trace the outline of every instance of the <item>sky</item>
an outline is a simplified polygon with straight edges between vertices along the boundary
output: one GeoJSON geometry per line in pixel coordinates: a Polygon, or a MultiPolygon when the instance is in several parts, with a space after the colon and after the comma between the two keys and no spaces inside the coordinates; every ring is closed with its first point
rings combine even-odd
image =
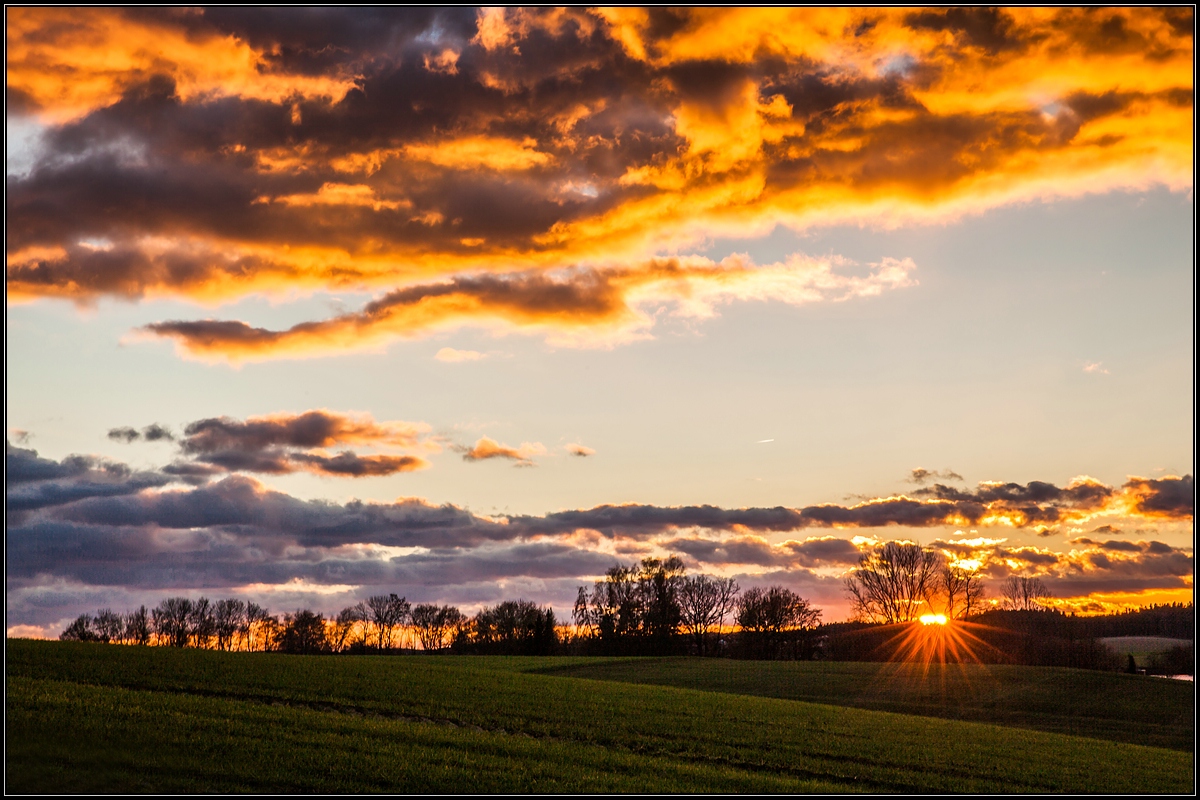
{"type": "Polygon", "coordinates": [[[1191,8],[1129,9],[7,9],[6,290],[6,624],[9,635],[54,636],[80,613],[154,606],[169,596],[251,599],[279,613],[304,607],[328,613],[386,591],[467,611],[518,597],[550,605],[565,619],[577,592],[614,565],[679,554],[689,571],[793,588],[835,622],[850,615],[843,579],[862,554],[886,541],[916,541],[979,573],[992,600],[1008,575],[1041,577],[1061,609],[1088,614],[1192,599],[1194,578],[1194,22],[1191,8]]]}

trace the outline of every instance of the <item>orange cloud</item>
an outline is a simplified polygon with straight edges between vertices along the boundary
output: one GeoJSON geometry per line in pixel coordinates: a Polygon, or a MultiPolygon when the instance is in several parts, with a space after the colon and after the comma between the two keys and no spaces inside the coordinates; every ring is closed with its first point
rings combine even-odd
{"type": "Polygon", "coordinates": [[[1175,604],[1186,605],[1194,602],[1194,590],[1189,586],[1172,588],[1159,588],[1130,591],[1110,591],[1075,594],[1052,598],[1049,602],[1051,606],[1067,613],[1076,613],[1080,615],[1091,615],[1120,613],[1128,610],[1157,605],[1175,604]]]}
{"type": "Polygon", "coordinates": [[[718,264],[701,257],[656,260],[639,268],[575,271],[563,274],[530,273],[462,276],[446,282],[402,288],[370,303],[363,310],[321,321],[302,323],[282,332],[256,328],[239,321],[170,321],[145,326],[145,334],[174,339],[183,354],[209,360],[247,361],[281,357],[303,357],[371,346],[399,337],[409,338],[470,324],[543,333],[556,343],[571,345],[608,345],[646,336],[658,318],[647,310],[671,303],[677,316],[701,319],[715,315],[718,306],[733,301],[782,301],[793,305],[877,295],[888,289],[911,286],[914,263],[886,258],[872,266],[867,276],[846,276],[834,270],[846,263],[836,259],[817,260],[795,255],[784,262],[758,267],[742,257],[731,257],[718,264]]]}
{"type": "MultiPolygon", "coordinates": [[[[402,207],[411,207],[412,203],[404,199],[396,200],[381,200],[370,186],[332,183],[325,183],[314,193],[285,195],[273,198],[273,202],[280,202],[288,205],[303,206],[324,205],[339,206],[365,206],[377,211],[384,209],[394,209],[402,207]]],[[[272,202],[271,198],[263,197],[259,201],[272,202]]]]}
{"type": "Polygon", "coordinates": [[[463,453],[464,460],[473,461],[501,458],[514,461],[516,466],[534,466],[533,456],[545,454],[546,449],[542,444],[525,442],[518,448],[513,447],[499,443],[489,437],[483,436],[474,445],[463,453]]]}
{"type": "Polygon", "coordinates": [[[578,443],[571,443],[566,446],[567,451],[573,455],[581,457],[586,457],[595,455],[596,451],[594,449],[578,443]]]}
{"type": "Polygon", "coordinates": [[[86,8],[11,8],[6,10],[7,88],[46,119],[56,121],[74,119],[118,101],[126,91],[153,78],[168,78],[182,102],[201,101],[228,96],[272,102],[311,97],[336,103],[354,86],[353,75],[310,75],[281,73],[271,69],[267,54],[234,37],[187,26],[187,17],[198,13],[180,8],[158,20],[135,16],[118,9],[86,8]]]}
{"type": "MultiPolygon", "coordinates": [[[[350,24],[352,11],[327,10],[282,20],[222,10],[10,9],[7,33],[9,112],[36,116],[48,132],[33,169],[7,185],[9,298],[171,295],[217,302],[252,293],[401,287],[483,272],[507,275],[642,264],[717,237],[753,237],[783,225],[796,229],[847,222],[892,225],[946,219],[1012,202],[1163,185],[1185,191],[1193,182],[1193,19],[1191,9],[505,9],[480,11],[476,19],[382,13],[370,25],[350,24]]],[[[390,312],[385,323],[324,327],[339,348],[388,326],[404,332],[427,324],[390,312]]],[[[494,307],[462,298],[429,303],[431,319],[495,317],[494,307]]],[[[299,332],[287,339],[292,353],[315,348],[299,332]]],[[[501,313],[509,324],[527,325],[528,316],[501,313]]]]}
{"type": "Polygon", "coordinates": [[[537,142],[531,138],[518,141],[510,139],[479,136],[474,136],[406,146],[403,151],[404,155],[417,161],[424,161],[439,166],[459,170],[483,168],[501,171],[520,171],[547,164],[552,160],[550,155],[536,150],[537,142]]]}

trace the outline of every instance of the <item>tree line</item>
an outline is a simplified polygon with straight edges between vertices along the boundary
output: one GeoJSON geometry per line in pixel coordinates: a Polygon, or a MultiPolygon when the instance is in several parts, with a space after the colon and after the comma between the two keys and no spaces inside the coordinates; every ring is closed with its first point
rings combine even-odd
{"type": "Polygon", "coordinates": [[[735,580],[702,574],[688,576],[681,560],[676,555],[665,559],[647,558],[632,566],[616,565],[591,587],[579,586],[573,612],[578,650],[589,654],[664,655],[689,651],[699,655],[735,655],[764,658],[811,656],[814,629],[820,624],[821,612],[793,591],[782,586],[756,587],[741,592],[735,580]],[[726,629],[726,619],[736,624],[736,632],[726,629]]]}
{"type": "Polygon", "coordinates": [[[201,648],[235,651],[273,651],[308,654],[422,650],[427,652],[541,655],[564,651],[586,653],[737,655],[760,658],[807,658],[813,656],[813,632],[820,623],[821,612],[794,592],[780,585],[741,591],[735,580],[701,574],[689,576],[678,556],[663,559],[647,558],[634,565],[615,565],[590,589],[581,585],[573,611],[573,626],[560,626],[552,610],[526,600],[506,601],[469,616],[453,605],[413,604],[395,593],[370,597],[328,617],[307,609],[277,616],[251,601],[168,598],[150,611],[144,606],[121,615],[109,609],[79,616],[59,636],[65,640],[201,648]]]}
{"type": "Polygon", "coordinates": [[[857,622],[821,625],[821,611],[785,586],[753,587],[742,592],[735,579],[688,573],[679,557],[647,558],[631,565],[616,564],[591,586],[579,586],[570,625],[560,625],[552,610],[524,600],[506,601],[469,616],[453,605],[412,604],[395,593],[371,596],[328,618],[307,609],[277,616],[251,601],[168,598],[157,607],[118,614],[109,609],[81,615],[62,632],[61,639],[228,650],[258,650],[297,653],[337,653],[407,651],[492,654],[715,655],[748,658],[890,658],[864,627],[910,622],[926,613],[940,612],[953,619],[973,619],[998,630],[1019,631],[1022,639],[1007,641],[1000,632],[990,659],[1100,667],[1096,637],[1120,635],[1162,635],[1190,638],[1195,627],[1193,606],[1165,606],[1117,615],[1075,619],[1050,609],[1050,593],[1039,577],[1011,576],[1000,585],[996,602],[987,602],[978,572],[946,561],[942,553],[916,544],[891,542],[864,553],[844,581],[857,622]]]}
{"type": "Polygon", "coordinates": [[[307,609],[280,615],[272,614],[258,604],[237,599],[169,598],[150,611],[144,606],[121,615],[107,608],[77,617],[59,636],[64,640],[213,649],[229,651],[273,651],[304,654],[407,650],[537,655],[553,652],[558,642],[558,627],[552,610],[524,600],[506,601],[469,617],[455,607],[426,604],[411,605],[405,598],[393,593],[369,597],[329,618],[307,609]]]}

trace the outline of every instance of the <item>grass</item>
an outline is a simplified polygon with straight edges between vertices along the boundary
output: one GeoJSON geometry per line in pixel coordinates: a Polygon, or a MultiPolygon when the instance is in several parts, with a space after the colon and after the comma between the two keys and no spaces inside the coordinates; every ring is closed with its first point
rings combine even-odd
{"type": "Polygon", "coordinates": [[[1175,749],[1188,752],[1194,751],[1194,686],[1187,682],[1157,680],[1115,673],[1058,668],[980,665],[933,665],[851,662],[749,662],[718,659],[675,658],[671,659],[588,659],[539,668],[547,674],[632,683],[684,687],[702,690],[821,703],[907,714],[973,721],[1175,749]]]}
{"type": "Polygon", "coordinates": [[[217,791],[664,792],[1187,792],[1194,781],[1190,753],[1050,733],[725,692],[603,681],[539,672],[550,667],[581,667],[579,660],[403,657],[320,658],[9,640],[7,658],[8,790],[16,792],[217,791]]]}

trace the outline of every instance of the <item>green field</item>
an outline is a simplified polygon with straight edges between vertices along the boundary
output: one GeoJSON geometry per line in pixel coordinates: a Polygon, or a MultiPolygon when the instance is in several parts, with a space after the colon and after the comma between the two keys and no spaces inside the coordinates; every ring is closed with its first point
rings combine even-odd
{"type": "MultiPolygon", "coordinates": [[[[13,792],[433,791],[444,792],[753,792],[1190,792],[1193,782],[1192,753],[1048,732],[847,707],[760,695],[769,691],[738,693],[587,679],[562,672],[603,667],[671,674],[711,662],[449,657],[311,657],[9,640],[7,658],[7,790],[13,792]]],[[[720,662],[728,667],[759,668],[747,662],[720,662]]],[[[769,675],[755,680],[760,689],[773,681],[769,675]]]]}
{"type": "Polygon", "coordinates": [[[933,665],[851,662],[778,662],[677,658],[673,659],[593,659],[539,669],[544,674],[679,687],[838,705],[908,714],[966,720],[1190,751],[1194,749],[1194,685],[1184,681],[1164,681],[1115,673],[1058,668],[981,665],[933,665]]]}

